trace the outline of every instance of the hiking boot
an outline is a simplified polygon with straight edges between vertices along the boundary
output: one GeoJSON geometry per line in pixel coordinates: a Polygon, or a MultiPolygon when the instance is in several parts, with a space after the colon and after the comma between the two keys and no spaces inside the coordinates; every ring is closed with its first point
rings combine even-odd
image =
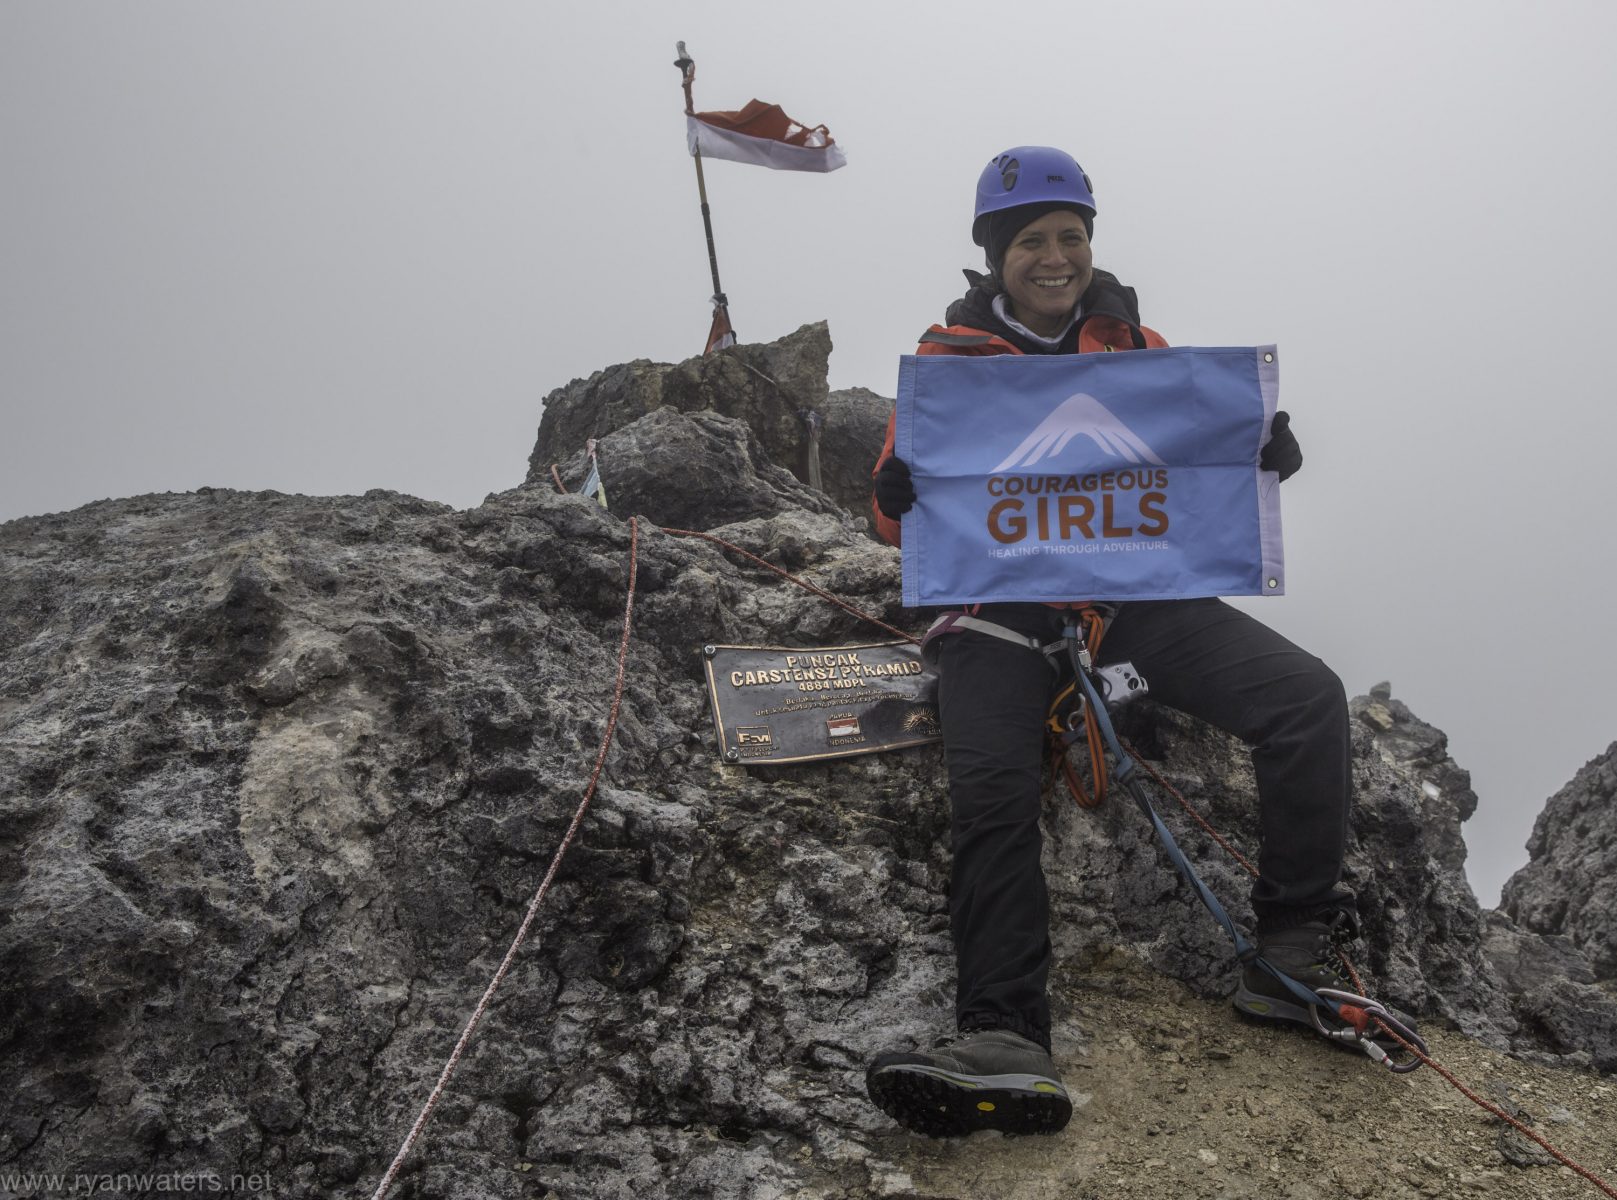
{"type": "Polygon", "coordinates": [[[1008,1030],[987,1029],[940,1038],[932,1051],[886,1052],[876,1056],[866,1073],[867,1090],[874,1104],[906,1128],[933,1137],[955,1137],[986,1129],[1009,1134],[1055,1134],[1067,1125],[1073,1108],[1049,1053],[1036,1043],[1008,1030]]]}
{"type": "MultiPolygon", "coordinates": [[[[1258,953],[1272,965],[1305,987],[1316,990],[1322,987],[1350,991],[1355,989],[1340,967],[1333,927],[1324,921],[1315,920],[1302,923],[1275,933],[1259,936],[1258,953]]],[[[1311,1008],[1270,974],[1255,963],[1249,963],[1243,969],[1240,982],[1232,1001],[1238,1011],[1261,1020],[1287,1020],[1313,1027],[1311,1008]]]]}
{"type": "MultiPolygon", "coordinates": [[[[1352,937],[1352,920],[1312,920],[1259,937],[1258,950],[1261,957],[1302,985],[1313,990],[1327,988],[1356,993],[1358,989],[1344,970],[1337,947],[1346,938],[1352,937]]],[[[1263,1021],[1281,1021],[1299,1024],[1317,1033],[1321,1031],[1314,1019],[1315,1006],[1310,1006],[1262,968],[1253,963],[1245,966],[1231,1004],[1244,1016],[1263,1021]]],[[[1320,1010],[1320,1023],[1327,1032],[1346,1027],[1327,1011],[1320,1010]]],[[[1387,1014],[1413,1032],[1417,1029],[1413,1019],[1390,1007],[1387,1014]]],[[[1399,1050],[1398,1043],[1382,1034],[1371,1039],[1388,1051],[1399,1050]]]]}

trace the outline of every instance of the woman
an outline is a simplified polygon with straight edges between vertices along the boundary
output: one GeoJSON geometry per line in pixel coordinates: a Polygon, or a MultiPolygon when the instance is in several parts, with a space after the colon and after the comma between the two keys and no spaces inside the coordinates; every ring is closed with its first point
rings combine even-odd
{"type": "MultiPolygon", "coordinates": [[[[968,629],[935,639],[952,816],[951,922],[958,969],[956,1032],[929,1051],[884,1053],[868,1068],[867,1085],[876,1104],[907,1127],[937,1137],[989,1128],[1015,1133],[1059,1131],[1070,1119],[1071,1105],[1050,1054],[1048,901],[1040,864],[1039,823],[1045,716],[1056,681],[1044,656],[1003,637],[968,629]]],[[[1133,662],[1156,700],[1207,721],[1250,744],[1257,780],[1263,841],[1252,899],[1260,951],[1269,961],[1308,987],[1345,987],[1333,966],[1332,944],[1357,932],[1353,897],[1339,886],[1350,799],[1348,711],[1343,686],[1330,669],[1257,621],[1215,598],[1121,604],[1107,626],[1098,662],[1133,662]]],[[[972,236],[985,251],[989,275],[968,274],[972,287],[921,340],[920,354],[1069,354],[1167,346],[1162,336],[1140,324],[1135,292],[1093,265],[1091,239],[1096,209],[1088,178],[1071,156],[1051,147],[1023,146],[993,158],[979,179],[972,236]]],[[[907,465],[894,455],[894,422],[872,477],[878,529],[895,546],[916,491],[907,465]]],[[[989,603],[973,610],[976,617],[1043,644],[1057,639],[1071,605],[989,603]]],[[[1247,969],[1233,1001],[1251,1015],[1308,1022],[1309,1014],[1264,972],[1247,969]]],[[[1276,414],[1259,465],[1285,480],[1302,464],[1284,412],[1276,414]]]]}

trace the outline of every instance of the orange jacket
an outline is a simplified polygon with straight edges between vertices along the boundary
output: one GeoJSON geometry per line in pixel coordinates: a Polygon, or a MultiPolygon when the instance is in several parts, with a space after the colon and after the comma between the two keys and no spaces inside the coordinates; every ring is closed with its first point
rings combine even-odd
{"type": "MultiPolygon", "coordinates": [[[[1133,324],[1125,318],[1098,310],[1079,319],[1076,352],[1107,352],[1140,348],[1165,348],[1169,343],[1154,330],[1133,324]]],[[[1022,350],[1004,337],[964,325],[941,326],[933,325],[921,338],[916,354],[988,355],[1023,354],[1022,350]]],[[[878,533],[893,546],[901,545],[901,525],[899,521],[886,517],[876,507],[873,495],[872,508],[878,533]]],[[[894,453],[896,421],[896,409],[888,423],[883,447],[871,475],[894,453]]]]}

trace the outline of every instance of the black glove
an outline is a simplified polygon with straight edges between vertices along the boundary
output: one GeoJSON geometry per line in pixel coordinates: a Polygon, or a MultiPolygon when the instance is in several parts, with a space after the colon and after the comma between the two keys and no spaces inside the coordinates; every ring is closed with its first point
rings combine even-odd
{"type": "Polygon", "coordinates": [[[1304,460],[1297,440],[1289,427],[1290,418],[1287,412],[1282,410],[1276,412],[1272,421],[1270,438],[1261,448],[1259,462],[1260,470],[1277,472],[1281,482],[1297,472],[1304,460]]]}
{"type": "Polygon", "coordinates": [[[889,456],[874,474],[873,489],[877,507],[883,516],[896,520],[912,508],[916,500],[916,493],[908,465],[901,459],[895,456],[889,456]]]}

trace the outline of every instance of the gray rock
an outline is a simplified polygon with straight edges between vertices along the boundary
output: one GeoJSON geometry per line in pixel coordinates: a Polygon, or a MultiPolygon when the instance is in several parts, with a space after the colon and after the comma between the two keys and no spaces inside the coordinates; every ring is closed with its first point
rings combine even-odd
{"type": "MultiPolygon", "coordinates": [[[[795,510],[844,517],[843,510],[826,494],[803,483],[772,461],[748,425],[737,419],[706,411],[684,413],[672,408],[660,408],[601,439],[598,448],[601,475],[612,511],[625,515],[642,515],[664,527],[706,530],[737,521],[795,510]],[[702,472],[701,486],[691,485],[694,472],[702,472]]],[[[582,476],[589,472],[585,455],[579,454],[566,464],[573,475],[582,476]]]]}
{"type": "Polygon", "coordinates": [[[1592,965],[1568,938],[1561,936],[1536,934],[1521,929],[1500,909],[1488,913],[1484,948],[1504,987],[1513,994],[1531,991],[1552,978],[1563,978],[1579,984],[1590,984],[1596,982],[1592,965]]]}
{"type": "Polygon", "coordinates": [[[883,444],[888,420],[894,409],[893,401],[863,387],[830,392],[824,407],[825,419],[821,437],[822,488],[846,509],[869,522],[869,528],[874,532],[874,523],[870,519],[871,474],[883,444]]]}
{"type": "Polygon", "coordinates": [[[1530,1045],[1544,1048],[1550,1058],[1558,1058],[1568,1066],[1586,1066],[1603,1073],[1617,1072],[1617,1000],[1608,988],[1552,977],[1531,990],[1512,996],[1512,1007],[1524,1031],[1530,1031],[1530,1045]]]}
{"type": "Polygon", "coordinates": [[[1617,854],[1617,742],[1588,763],[1544,806],[1527,845],[1530,862],[1507,882],[1502,893],[1502,909],[1526,929],[1548,935],[1562,935],[1587,956],[1600,980],[1617,980],[1617,854]]]}
{"type": "MultiPolygon", "coordinates": [[[[1518,1167],[1555,1166],[1557,1161],[1537,1143],[1517,1129],[1495,1117],[1499,1127],[1496,1134],[1496,1147],[1506,1162],[1518,1167]]],[[[1490,1080],[1488,1089],[1492,1094],[1492,1101],[1502,1111],[1525,1127],[1531,1128],[1536,1124],[1534,1115],[1519,1103],[1509,1087],[1501,1080],[1490,1080]]]]}
{"type": "Polygon", "coordinates": [[[1417,780],[1421,792],[1422,822],[1433,837],[1432,850],[1446,868],[1462,871],[1467,852],[1459,826],[1474,814],[1478,800],[1470,785],[1470,775],[1449,756],[1447,734],[1417,718],[1405,704],[1393,698],[1390,682],[1376,684],[1367,697],[1356,697],[1349,703],[1353,717],[1371,731],[1377,754],[1417,780]]]}
{"type": "MultiPolygon", "coordinates": [[[[516,928],[579,800],[604,729],[617,666],[632,512],[718,533],[888,621],[900,622],[897,553],[775,462],[766,431],[703,405],[630,403],[669,389],[638,364],[611,370],[621,418],[598,427],[614,511],[547,487],[545,475],[465,512],[384,491],[331,499],[217,490],[138,497],[0,525],[0,1066],[0,1160],[13,1170],[270,1172],[277,1197],[367,1192],[392,1156],[516,928]]],[[[597,797],[524,946],[395,1194],[404,1197],[899,1195],[887,1156],[892,1126],[860,1098],[863,1063],[879,1048],[916,1042],[950,1024],[945,776],[935,747],[796,767],[728,768],[716,758],[697,648],[705,641],[827,645],[870,639],[860,620],[705,541],[673,537],[642,521],[632,651],[621,716],[597,797]]],[[[1365,916],[1368,984],[1391,1002],[1521,1052],[1603,1066],[1616,1035],[1572,933],[1548,937],[1476,908],[1455,850],[1469,792],[1440,739],[1385,691],[1353,736],[1358,799],[1348,871],[1365,916]]],[[[1044,857],[1056,919],[1058,1036],[1074,1044],[1079,990],[1139,987],[1118,963],[1146,964],[1201,995],[1222,995],[1233,979],[1230,952],[1125,803],[1087,813],[1052,795],[1044,857]]],[[[1257,843],[1251,767],[1243,747],[1183,716],[1139,705],[1125,730],[1148,761],[1249,853],[1257,843]]],[[[1164,817],[1243,921],[1248,880],[1166,799],[1164,817]]],[[[546,413],[557,446],[576,441],[583,407],[546,413]]]]}
{"type": "MultiPolygon", "coordinates": [[[[662,409],[694,415],[713,412],[736,420],[751,431],[748,459],[756,470],[766,457],[773,470],[786,470],[801,483],[815,487],[873,529],[870,519],[870,475],[881,448],[893,402],[862,387],[828,392],[825,375],[831,344],[827,327],[821,321],[767,345],[745,344],[673,365],[637,360],[572,383],[548,395],[525,483],[553,488],[552,463],[569,489],[580,487],[589,472],[583,449],[590,438],[600,439],[599,458],[613,508],[624,483],[623,447],[609,437],[662,409]]],[[[781,490],[794,502],[817,505],[785,487],[781,490]]],[[[748,496],[760,502],[763,495],[753,488],[748,496]]],[[[680,478],[676,472],[662,486],[671,486],[680,478]]]]}
{"type": "MultiPolygon", "coordinates": [[[[711,411],[740,420],[751,429],[772,460],[804,482],[811,482],[809,414],[827,415],[827,363],[832,348],[827,324],[819,321],[769,344],[744,344],[672,365],[641,360],[597,372],[586,380],[577,380],[547,395],[526,482],[550,484],[550,467],[581,452],[589,438],[602,438],[665,406],[687,413],[711,411]]],[[[568,487],[578,487],[584,477],[563,478],[568,487]]],[[[879,436],[870,461],[880,446],[879,436]]]]}

